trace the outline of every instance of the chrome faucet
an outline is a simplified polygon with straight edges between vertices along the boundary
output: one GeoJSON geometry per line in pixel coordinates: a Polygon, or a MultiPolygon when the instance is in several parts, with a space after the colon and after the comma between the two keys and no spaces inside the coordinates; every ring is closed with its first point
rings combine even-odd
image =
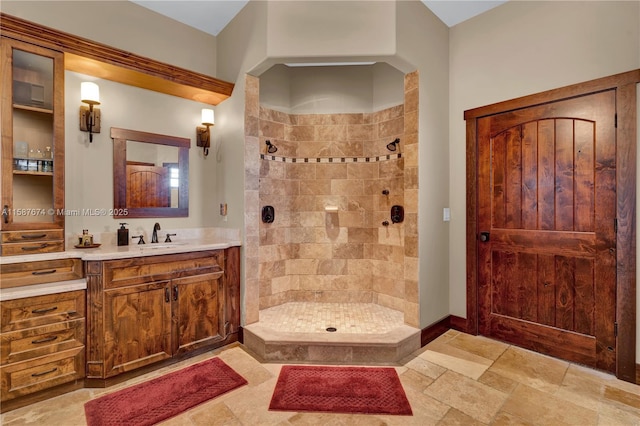
{"type": "Polygon", "coordinates": [[[158,243],[157,231],[161,229],[160,224],[155,222],[152,235],[151,243],[158,243]]]}

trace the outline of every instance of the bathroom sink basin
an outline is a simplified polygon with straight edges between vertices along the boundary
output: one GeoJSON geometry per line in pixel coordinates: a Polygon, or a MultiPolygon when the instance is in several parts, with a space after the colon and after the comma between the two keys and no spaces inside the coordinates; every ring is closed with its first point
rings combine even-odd
{"type": "Polygon", "coordinates": [[[169,243],[151,243],[139,246],[140,250],[144,250],[163,249],[186,245],[186,242],[173,242],[169,243]]]}

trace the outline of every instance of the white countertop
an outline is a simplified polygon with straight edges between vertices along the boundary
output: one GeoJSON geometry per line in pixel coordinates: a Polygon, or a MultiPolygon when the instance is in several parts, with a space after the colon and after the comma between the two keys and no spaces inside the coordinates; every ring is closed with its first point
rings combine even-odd
{"type": "MultiPolygon", "coordinates": [[[[84,261],[96,261],[171,254],[223,249],[242,245],[239,231],[230,229],[205,228],[199,229],[178,230],[181,238],[169,243],[160,242],[140,245],[136,244],[125,246],[115,246],[115,239],[109,234],[96,235],[96,242],[105,241],[100,247],[79,249],[69,245],[66,251],[60,252],[0,257],[0,264],[11,264],[37,261],[74,258],[79,258],[84,261]]],[[[0,289],[0,301],[58,293],[82,289],[86,289],[87,285],[86,279],[64,281],[0,289]]],[[[72,239],[67,237],[67,241],[72,239]]]]}
{"type": "Polygon", "coordinates": [[[180,230],[181,238],[169,243],[161,242],[157,243],[137,244],[122,246],[115,245],[115,240],[98,235],[95,240],[97,244],[102,240],[107,242],[95,248],[75,248],[71,243],[64,252],[60,252],[0,257],[0,264],[8,264],[37,261],[73,258],[79,258],[84,261],[95,261],[148,256],[222,249],[241,245],[240,233],[233,230],[206,229],[202,230],[180,230]]]}

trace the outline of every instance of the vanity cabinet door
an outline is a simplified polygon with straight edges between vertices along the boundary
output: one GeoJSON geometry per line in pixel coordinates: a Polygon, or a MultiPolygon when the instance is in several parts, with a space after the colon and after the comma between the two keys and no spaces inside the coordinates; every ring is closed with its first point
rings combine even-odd
{"type": "Polygon", "coordinates": [[[224,322],[224,302],[223,271],[175,279],[171,281],[172,297],[174,303],[173,312],[176,329],[174,333],[175,339],[174,347],[176,356],[194,350],[225,338],[224,322]]]}
{"type": "MultiPolygon", "coordinates": [[[[0,75],[1,99],[0,110],[2,163],[0,168],[2,185],[0,230],[4,232],[27,230],[35,235],[44,234],[51,230],[64,228],[64,216],[61,212],[64,207],[64,57],[60,52],[3,37],[1,41],[2,69],[0,75]]],[[[44,238],[20,242],[24,246],[4,244],[8,241],[4,237],[0,246],[3,256],[9,255],[39,253],[64,250],[64,243],[44,238]]]]}
{"type": "Polygon", "coordinates": [[[109,377],[160,361],[172,357],[171,338],[171,306],[170,281],[164,280],[140,285],[112,289],[104,291],[104,336],[105,376],[109,377]]]}

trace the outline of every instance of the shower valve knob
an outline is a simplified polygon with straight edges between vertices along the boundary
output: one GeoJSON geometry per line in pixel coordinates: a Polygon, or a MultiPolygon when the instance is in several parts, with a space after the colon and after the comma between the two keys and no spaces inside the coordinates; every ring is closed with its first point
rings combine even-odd
{"type": "Polygon", "coordinates": [[[382,225],[386,227],[387,226],[389,226],[389,222],[385,220],[385,221],[382,222],[382,225]]]}

